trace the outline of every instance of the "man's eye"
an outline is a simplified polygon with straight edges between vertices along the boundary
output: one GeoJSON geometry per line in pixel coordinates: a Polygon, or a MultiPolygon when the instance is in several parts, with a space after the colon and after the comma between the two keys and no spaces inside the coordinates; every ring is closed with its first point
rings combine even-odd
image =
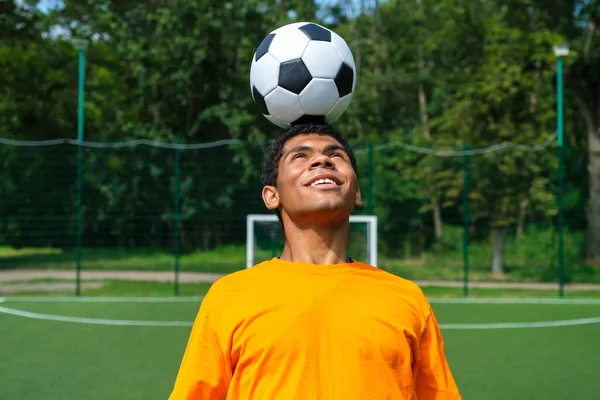
{"type": "Polygon", "coordinates": [[[299,153],[295,154],[292,158],[292,160],[296,160],[296,159],[305,157],[306,156],[302,153],[299,153]]]}
{"type": "Polygon", "coordinates": [[[337,153],[334,153],[330,156],[332,157],[339,156],[337,157],[342,157],[344,156],[340,153],[336,152],[337,153]]]}

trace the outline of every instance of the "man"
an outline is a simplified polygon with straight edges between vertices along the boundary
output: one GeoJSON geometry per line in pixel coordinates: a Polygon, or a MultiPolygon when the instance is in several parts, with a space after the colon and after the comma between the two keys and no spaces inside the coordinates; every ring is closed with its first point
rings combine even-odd
{"type": "Polygon", "coordinates": [[[263,185],[262,197],[267,208],[276,212],[283,224],[286,240],[282,256],[226,276],[215,282],[201,304],[170,399],[175,400],[296,400],[365,400],[370,399],[451,400],[462,399],[445,358],[443,342],[434,314],[420,289],[413,283],[347,257],[349,217],[354,207],[362,204],[356,173],[356,163],[352,150],[341,136],[330,126],[305,124],[292,127],[273,143],[268,152],[262,175],[263,185]]]}

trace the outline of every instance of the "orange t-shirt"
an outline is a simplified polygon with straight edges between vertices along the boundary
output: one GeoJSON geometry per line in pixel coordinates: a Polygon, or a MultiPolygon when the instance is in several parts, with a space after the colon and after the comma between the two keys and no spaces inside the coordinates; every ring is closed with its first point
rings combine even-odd
{"type": "Polygon", "coordinates": [[[250,268],[227,275],[215,282],[202,302],[169,400],[318,400],[404,400],[455,400],[461,398],[445,357],[443,341],[433,312],[422,291],[413,283],[366,264],[358,262],[332,265],[320,265],[283,261],[276,258],[250,268]]]}

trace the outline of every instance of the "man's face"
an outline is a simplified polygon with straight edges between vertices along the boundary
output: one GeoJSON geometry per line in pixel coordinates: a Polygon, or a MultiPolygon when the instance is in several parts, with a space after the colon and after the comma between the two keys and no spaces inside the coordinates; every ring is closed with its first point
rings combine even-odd
{"type": "Polygon", "coordinates": [[[268,208],[273,209],[281,207],[281,215],[287,215],[294,219],[299,218],[318,219],[323,222],[336,217],[345,217],[350,214],[354,207],[362,205],[360,193],[357,182],[357,178],[348,155],[340,143],[330,136],[314,134],[304,134],[293,137],[286,142],[278,168],[277,188],[267,187],[263,190],[263,197],[268,208]]]}

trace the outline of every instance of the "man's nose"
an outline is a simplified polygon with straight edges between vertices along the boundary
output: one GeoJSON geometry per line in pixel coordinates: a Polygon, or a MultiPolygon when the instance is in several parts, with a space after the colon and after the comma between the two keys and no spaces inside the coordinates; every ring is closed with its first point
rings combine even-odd
{"type": "Polygon", "coordinates": [[[316,156],[315,156],[311,164],[311,167],[314,168],[322,167],[325,168],[330,168],[334,167],[334,164],[330,157],[329,157],[325,155],[321,154],[316,156]]]}

